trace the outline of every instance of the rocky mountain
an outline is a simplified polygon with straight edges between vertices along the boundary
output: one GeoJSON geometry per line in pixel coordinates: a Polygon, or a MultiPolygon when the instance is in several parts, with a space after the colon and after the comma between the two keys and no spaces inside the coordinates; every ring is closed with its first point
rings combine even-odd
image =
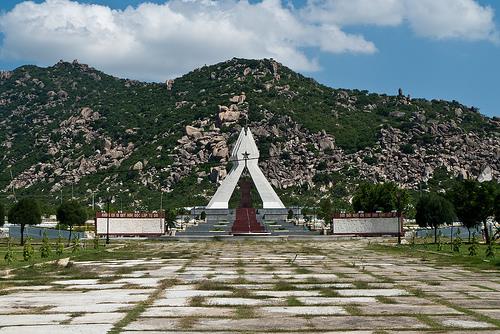
{"type": "Polygon", "coordinates": [[[229,154],[241,127],[247,124],[253,131],[262,155],[261,168],[288,205],[314,201],[326,195],[346,199],[358,182],[394,181],[409,189],[438,186],[442,180],[456,176],[483,180],[498,179],[500,172],[500,119],[482,116],[476,108],[465,106],[456,101],[428,100],[405,96],[401,90],[394,96],[376,94],[365,91],[329,88],[299,74],[273,60],[235,59],[197,69],[179,78],[161,83],[148,83],[112,77],[84,64],[60,62],[51,67],[22,66],[11,72],[0,72],[0,189],[4,199],[28,194],[38,196],[50,204],[72,196],[101,203],[109,195],[117,208],[151,209],[159,207],[161,191],[165,206],[205,205],[230,168],[229,154]]]}

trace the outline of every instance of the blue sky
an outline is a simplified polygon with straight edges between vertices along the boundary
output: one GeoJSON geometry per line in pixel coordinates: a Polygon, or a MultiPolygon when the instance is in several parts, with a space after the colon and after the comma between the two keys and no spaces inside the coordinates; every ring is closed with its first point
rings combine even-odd
{"type": "MultiPolygon", "coordinates": [[[[400,86],[406,94],[416,97],[457,100],[467,105],[479,107],[482,113],[500,117],[500,23],[499,19],[500,3],[496,1],[444,0],[464,3],[462,7],[451,9],[443,7],[443,22],[434,20],[430,16],[441,8],[420,6],[430,0],[421,0],[415,9],[413,4],[402,6],[403,1],[383,10],[364,8],[366,1],[351,0],[349,6],[356,2],[364,14],[358,16],[342,5],[343,0],[317,0],[308,4],[304,1],[282,2],[267,0],[266,6],[257,0],[241,6],[231,0],[209,7],[195,1],[187,3],[177,0],[167,9],[160,7],[137,9],[143,0],[90,0],[86,1],[52,0],[50,6],[44,1],[35,1],[40,7],[25,7],[13,13],[13,8],[23,1],[1,0],[0,28],[2,41],[0,56],[0,68],[11,69],[28,62],[43,66],[53,64],[61,58],[67,60],[78,59],[111,74],[143,80],[158,81],[177,76],[197,66],[239,56],[254,58],[271,56],[298,71],[332,87],[355,88],[394,95],[400,86]],[[43,17],[52,15],[65,5],[74,12],[64,26],[56,26],[59,18],[52,20],[41,19],[31,31],[22,32],[27,25],[24,20],[35,11],[43,17]],[[106,7],[123,10],[130,5],[135,7],[129,12],[118,15],[106,11],[106,7]],[[100,5],[92,8],[80,7],[83,3],[100,5]],[[207,26],[207,36],[203,35],[204,21],[207,26]],[[135,24],[141,32],[130,31],[135,24]],[[178,22],[175,15],[181,15],[184,19],[178,22]],[[40,31],[40,35],[33,37],[33,31],[40,31]],[[211,21],[228,23],[211,25],[211,21]],[[269,21],[279,23],[266,25],[269,21]],[[257,40],[252,35],[261,36],[257,40]]],[[[163,5],[165,1],[148,1],[163,5]]],[[[28,25],[37,21],[30,18],[28,25]]]]}

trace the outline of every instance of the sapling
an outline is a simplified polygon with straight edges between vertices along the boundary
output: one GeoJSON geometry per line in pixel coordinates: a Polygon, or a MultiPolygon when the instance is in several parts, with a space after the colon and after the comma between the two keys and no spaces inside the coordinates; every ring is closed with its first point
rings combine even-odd
{"type": "Polygon", "coordinates": [[[7,264],[12,264],[14,261],[14,256],[11,243],[11,239],[9,238],[8,237],[7,244],[7,251],[4,257],[4,261],[5,260],[7,264]]]}
{"type": "Polygon", "coordinates": [[[440,251],[441,251],[443,247],[442,237],[442,233],[440,230],[437,237],[437,250],[440,251]]]}
{"type": "Polygon", "coordinates": [[[42,240],[42,244],[40,248],[40,253],[42,258],[46,258],[50,256],[51,250],[51,248],[47,234],[45,230],[43,236],[42,240]]]}
{"type": "Polygon", "coordinates": [[[72,253],[78,252],[81,248],[81,244],[80,240],[78,236],[77,236],[73,238],[72,247],[72,253]]]}
{"type": "Polygon", "coordinates": [[[59,256],[63,255],[64,250],[64,246],[61,235],[59,234],[56,245],[56,254],[59,256]]]}
{"type": "Polygon", "coordinates": [[[27,237],[26,241],[23,248],[23,257],[24,261],[28,262],[29,261],[33,258],[34,254],[34,249],[31,243],[31,237],[27,237]]]}
{"type": "Polygon", "coordinates": [[[97,235],[93,240],[93,248],[97,250],[99,249],[99,238],[97,235]]]}
{"type": "Polygon", "coordinates": [[[469,256],[476,256],[477,254],[478,243],[475,231],[473,234],[471,243],[468,249],[469,251],[469,256]]]}
{"type": "Polygon", "coordinates": [[[453,242],[453,252],[457,252],[458,253],[460,252],[460,248],[462,244],[462,238],[460,236],[460,229],[458,229],[456,233],[456,236],[453,242]]]}

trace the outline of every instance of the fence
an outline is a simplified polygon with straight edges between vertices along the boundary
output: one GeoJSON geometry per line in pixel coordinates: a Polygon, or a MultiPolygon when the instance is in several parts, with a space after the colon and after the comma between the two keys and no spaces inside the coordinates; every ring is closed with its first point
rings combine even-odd
{"type": "MultiPolygon", "coordinates": [[[[57,239],[60,235],[64,239],[68,239],[70,232],[67,230],[60,230],[48,228],[37,227],[29,226],[25,226],[24,233],[24,237],[30,237],[34,239],[42,239],[45,231],[49,239],[57,239]]],[[[12,238],[21,238],[21,229],[19,225],[10,225],[9,228],[9,236],[12,238]]],[[[85,238],[85,232],[74,232],[71,234],[72,238],[77,237],[81,239],[85,238]]]]}

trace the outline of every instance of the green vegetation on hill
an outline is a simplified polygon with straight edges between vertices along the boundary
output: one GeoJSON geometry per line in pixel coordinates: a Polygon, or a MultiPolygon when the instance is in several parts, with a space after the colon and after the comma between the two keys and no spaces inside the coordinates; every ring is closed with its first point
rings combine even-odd
{"type": "MultiPolygon", "coordinates": [[[[29,175],[41,172],[41,164],[57,160],[69,164],[80,161],[82,157],[94,161],[97,152],[103,152],[108,139],[116,146],[126,147],[132,142],[134,150],[117,166],[110,166],[85,175],[72,185],[67,184],[54,192],[54,184],[70,176],[56,174],[49,168],[42,171],[48,175],[45,180],[17,190],[17,196],[33,195],[53,207],[63,199],[73,196],[91,203],[92,193],[100,202],[109,193],[122,195],[113,199],[113,207],[118,207],[120,202],[128,209],[159,209],[159,186],[164,184],[168,171],[148,182],[140,182],[138,172],[130,171],[137,161],[147,161],[146,170],[161,171],[172,164],[172,150],[184,133],[185,126],[199,119],[215,117],[219,105],[227,105],[229,96],[245,92],[248,105],[250,125],[262,119],[267,111],[279,116],[287,115],[311,132],[324,131],[334,137],[336,145],[349,154],[378,143],[381,129],[390,127],[406,131],[423,124],[430,125],[456,120],[457,111],[461,113],[461,121],[456,125],[464,131],[473,131],[479,136],[499,130],[474,109],[455,102],[415,99],[408,105],[402,97],[375,94],[359,90],[333,89],[320,84],[270,60],[248,60],[235,58],[226,62],[200,68],[176,79],[170,90],[164,83],[146,83],[116,78],[82,64],[61,62],[51,67],[22,66],[13,71],[10,79],[0,80],[0,99],[6,101],[0,109],[0,143],[9,148],[0,154],[0,189],[4,191],[0,200],[8,204],[10,173],[15,177],[32,168],[29,175]],[[76,125],[87,129],[64,132],[65,122],[72,117],[79,117],[81,110],[87,107],[101,116],[90,124],[76,125]],[[68,144],[52,154],[47,153],[48,142],[68,144]],[[420,112],[426,119],[421,122],[414,122],[415,112],[420,112]],[[278,66],[279,80],[275,77],[275,66],[278,66]],[[249,68],[251,75],[243,75],[243,70],[249,68]]],[[[216,187],[206,179],[198,183],[196,175],[191,174],[179,182],[172,192],[165,195],[166,206],[197,205],[206,204],[206,198],[199,195],[212,193],[216,187]]],[[[349,185],[344,179],[355,178],[356,167],[333,174],[319,172],[313,181],[319,186],[334,182],[337,190],[345,195],[349,185]]],[[[279,190],[291,204],[299,199],[305,200],[309,192],[291,187],[286,190],[279,190]]],[[[410,154],[413,148],[411,144],[431,143],[434,137],[426,133],[412,138],[412,143],[403,143],[402,150],[410,154]]],[[[270,145],[283,138],[268,138],[258,142],[263,155],[268,153],[270,145]]],[[[378,162],[371,157],[365,157],[365,162],[373,166],[378,162]]],[[[283,124],[276,120],[276,126],[286,128],[287,124],[283,124]]],[[[211,164],[201,169],[209,171],[211,164]]]]}

